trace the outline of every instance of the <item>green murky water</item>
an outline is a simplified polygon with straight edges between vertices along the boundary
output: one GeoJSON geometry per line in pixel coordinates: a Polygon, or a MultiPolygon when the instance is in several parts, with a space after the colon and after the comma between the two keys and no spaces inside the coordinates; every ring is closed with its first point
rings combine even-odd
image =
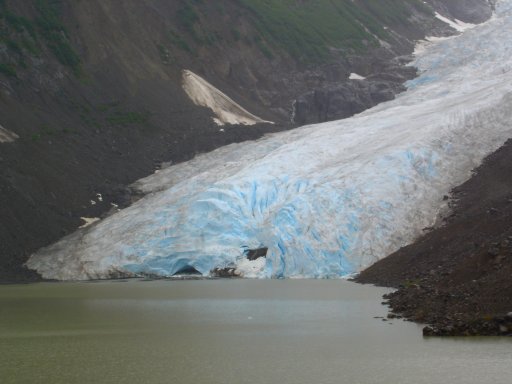
{"type": "Polygon", "coordinates": [[[294,383],[387,383],[464,383],[512,383],[512,339],[489,338],[423,339],[418,325],[399,321],[383,322],[373,316],[385,316],[386,308],[380,305],[383,289],[358,285],[344,281],[318,280],[253,281],[243,280],[194,281],[145,281],[0,286],[0,383],[224,383],[294,383]]]}

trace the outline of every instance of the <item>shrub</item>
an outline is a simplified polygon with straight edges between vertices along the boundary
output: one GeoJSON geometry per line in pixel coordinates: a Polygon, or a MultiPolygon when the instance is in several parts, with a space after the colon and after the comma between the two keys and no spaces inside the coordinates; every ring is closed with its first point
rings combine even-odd
{"type": "Polygon", "coordinates": [[[0,63],[0,73],[10,77],[17,77],[17,73],[15,68],[11,65],[3,63],[0,63]]]}

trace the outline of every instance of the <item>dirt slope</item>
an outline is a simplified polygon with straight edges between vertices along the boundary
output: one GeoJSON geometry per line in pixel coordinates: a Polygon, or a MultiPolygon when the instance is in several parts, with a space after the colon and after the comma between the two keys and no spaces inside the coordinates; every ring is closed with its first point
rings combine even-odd
{"type": "Polygon", "coordinates": [[[357,280],[362,283],[367,283],[400,288],[388,297],[393,311],[415,321],[423,322],[433,325],[425,330],[426,334],[452,335],[481,334],[512,334],[512,141],[510,139],[501,149],[487,158],[470,180],[453,190],[452,212],[442,227],[427,233],[415,243],[402,249],[377,263],[360,274],[357,280]]]}

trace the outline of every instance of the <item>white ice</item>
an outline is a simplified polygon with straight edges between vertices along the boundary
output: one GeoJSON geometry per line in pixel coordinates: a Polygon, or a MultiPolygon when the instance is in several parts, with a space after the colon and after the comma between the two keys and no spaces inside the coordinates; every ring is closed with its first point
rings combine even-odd
{"type": "Polygon", "coordinates": [[[170,167],[137,183],[136,188],[149,194],[130,207],[33,255],[27,264],[48,278],[65,279],[102,278],[116,271],[137,274],[172,275],[190,266],[207,276],[214,267],[235,265],[253,277],[339,277],[358,271],[412,241],[434,222],[446,193],[470,176],[470,171],[512,135],[512,38],[512,0],[503,0],[498,4],[497,17],[458,36],[427,47],[414,63],[421,70],[421,76],[408,83],[408,90],[397,98],[349,119],[304,127],[264,138],[254,142],[231,145],[197,157],[189,162],[170,167]],[[267,259],[248,267],[243,251],[268,246],[267,259]]]}

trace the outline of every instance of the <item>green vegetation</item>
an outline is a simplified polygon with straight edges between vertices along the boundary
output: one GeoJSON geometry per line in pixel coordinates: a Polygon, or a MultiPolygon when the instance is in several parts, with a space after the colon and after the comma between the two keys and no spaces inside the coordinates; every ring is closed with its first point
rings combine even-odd
{"type": "Polygon", "coordinates": [[[7,48],[16,53],[17,54],[22,54],[22,50],[20,46],[16,41],[12,40],[7,40],[6,43],[7,48]]]}
{"type": "Polygon", "coordinates": [[[192,53],[192,51],[190,47],[186,41],[177,33],[174,31],[170,30],[168,33],[168,38],[171,43],[179,48],[179,49],[192,53]]]}
{"type": "Polygon", "coordinates": [[[408,6],[425,9],[423,4],[416,0],[405,1],[401,0],[361,0],[357,2],[338,0],[320,0],[299,2],[295,0],[238,0],[247,10],[257,31],[269,45],[286,50],[290,55],[302,61],[318,61],[327,57],[331,49],[359,51],[378,44],[378,39],[384,39],[389,35],[384,27],[388,24],[395,24],[407,25],[410,12],[408,6]]]}
{"type": "Polygon", "coordinates": [[[72,107],[76,110],[78,115],[83,123],[87,126],[89,127],[100,128],[101,126],[98,122],[94,115],[92,110],[91,109],[88,105],[80,104],[75,102],[71,102],[72,107]]]}
{"type": "Polygon", "coordinates": [[[65,128],[61,130],[56,129],[46,124],[44,124],[40,126],[39,130],[31,135],[31,140],[34,141],[39,141],[44,138],[46,137],[50,138],[50,137],[59,135],[60,134],[64,134],[72,132],[69,129],[65,128]]]}
{"type": "Polygon", "coordinates": [[[269,59],[273,59],[274,56],[271,51],[265,43],[261,37],[262,36],[257,35],[254,40],[255,43],[263,54],[269,59]]]}
{"type": "Polygon", "coordinates": [[[161,44],[157,44],[157,49],[158,49],[161,61],[166,65],[169,65],[172,61],[172,57],[170,52],[165,46],[161,44]]]}
{"type": "Polygon", "coordinates": [[[70,67],[77,73],[79,72],[80,60],[78,56],[69,44],[67,31],[62,22],[59,13],[59,2],[48,0],[36,0],[36,8],[39,13],[39,17],[36,18],[36,23],[42,36],[45,40],[48,46],[53,52],[55,56],[62,64],[70,67]]]}
{"type": "Polygon", "coordinates": [[[113,102],[103,103],[97,106],[97,110],[101,112],[106,112],[110,110],[119,106],[121,104],[117,101],[111,101],[113,102]]]}
{"type": "Polygon", "coordinates": [[[149,123],[150,113],[142,111],[132,111],[125,109],[120,101],[116,100],[109,102],[93,105],[75,101],[70,101],[69,105],[75,112],[85,126],[100,131],[107,127],[121,127],[135,125],[147,126],[149,123]]]}
{"type": "Polygon", "coordinates": [[[10,77],[17,77],[17,73],[15,68],[11,65],[10,64],[0,63],[0,73],[10,77]]]}
{"type": "MultiPolygon", "coordinates": [[[[61,4],[61,0],[29,0],[37,11],[37,15],[34,19],[30,19],[23,16],[17,15],[10,10],[4,0],[0,0],[0,43],[5,44],[8,50],[13,55],[11,66],[14,66],[14,61],[22,68],[27,67],[25,57],[30,55],[35,56],[39,56],[41,52],[41,47],[44,43],[55,56],[60,63],[72,69],[75,74],[79,74],[80,70],[80,59],[69,43],[69,39],[67,31],[61,20],[60,10],[61,4]]],[[[4,65],[2,72],[5,74],[7,70],[4,65]]]]}
{"type": "MultiPolygon", "coordinates": [[[[190,3],[185,3],[177,12],[176,16],[179,24],[189,37],[190,35],[196,44],[203,45],[213,45],[216,41],[221,40],[220,36],[207,30],[203,30],[203,26],[200,21],[201,19],[197,10],[190,3]]],[[[195,2],[201,4],[200,0],[195,2]]],[[[181,39],[181,43],[185,41],[181,39]]]]}
{"type": "Polygon", "coordinates": [[[195,33],[194,27],[195,23],[199,21],[199,17],[193,7],[189,4],[185,4],[182,8],[179,9],[177,13],[177,17],[180,22],[191,34],[195,33]]]}
{"type": "Polygon", "coordinates": [[[238,42],[258,48],[268,59],[272,59],[277,51],[285,51],[297,60],[311,64],[324,61],[335,53],[344,54],[363,51],[390,37],[388,31],[388,26],[407,26],[413,9],[426,13],[431,12],[421,0],[360,0],[356,1],[342,0],[232,0],[237,6],[236,14],[246,23],[242,31],[233,24],[227,37],[223,30],[220,34],[218,27],[210,20],[221,19],[225,12],[221,3],[196,0],[181,0],[176,16],[176,31],[170,31],[169,40],[175,46],[183,50],[194,53],[191,47],[218,44],[223,40],[238,42]]]}
{"type": "Polygon", "coordinates": [[[195,10],[191,5],[187,3],[183,7],[179,9],[176,16],[177,16],[178,21],[187,34],[191,36],[196,42],[201,44],[203,43],[203,39],[196,25],[199,24],[200,19],[198,14],[195,10]]]}
{"type": "Polygon", "coordinates": [[[34,56],[39,56],[41,51],[37,44],[32,40],[26,39],[27,38],[22,38],[20,42],[21,46],[28,52],[34,56]]]}
{"type": "Polygon", "coordinates": [[[320,61],[328,55],[330,46],[338,48],[347,47],[357,47],[364,38],[372,38],[356,20],[347,18],[344,2],[334,3],[328,0],[321,0],[300,4],[295,1],[284,0],[280,1],[250,0],[239,0],[247,9],[255,27],[260,35],[271,44],[286,51],[295,58],[304,61],[320,61]]]}
{"type": "MultiPolygon", "coordinates": [[[[324,61],[333,55],[362,51],[379,44],[379,38],[384,40],[389,37],[386,26],[408,25],[412,7],[424,12],[429,10],[420,0],[314,0],[231,0],[230,6],[231,20],[238,16],[244,23],[230,26],[220,25],[215,20],[225,20],[226,9],[224,3],[199,0],[177,0],[178,4],[172,29],[167,31],[166,36],[156,43],[159,54],[164,64],[169,65],[180,57],[172,54],[177,49],[195,55],[202,51],[197,50],[202,46],[222,46],[223,42],[244,44],[254,47],[270,60],[283,50],[297,60],[306,63],[312,64],[324,61]]],[[[40,56],[42,50],[49,49],[58,61],[69,68],[76,74],[80,74],[81,60],[70,43],[70,36],[63,22],[62,7],[64,0],[24,0],[35,12],[32,18],[15,14],[5,0],[0,0],[0,43],[6,46],[11,55],[0,69],[1,73],[15,76],[16,70],[27,66],[29,56],[40,56]]]]}
{"type": "Polygon", "coordinates": [[[24,17],[16,15],[8,10],[4,5],[2,8],[2,14],[6,21],[16,32],[21,33],[25,31],[33,38],[36,38],[36,34],[34,26],[32,22],[28,19],[24,17]]]}
{"type": "Polygon", "coordinates": [[[107,122],[113,125],[123,126],[133,124],[147,124],[149,117],[149,113],[129,112],[118,112],[111,115],[106,118],[107,122]]]}

